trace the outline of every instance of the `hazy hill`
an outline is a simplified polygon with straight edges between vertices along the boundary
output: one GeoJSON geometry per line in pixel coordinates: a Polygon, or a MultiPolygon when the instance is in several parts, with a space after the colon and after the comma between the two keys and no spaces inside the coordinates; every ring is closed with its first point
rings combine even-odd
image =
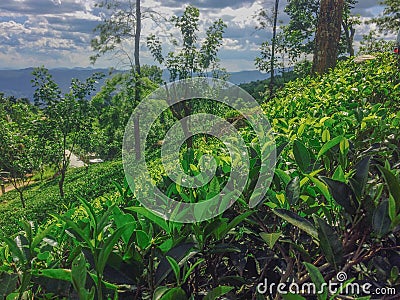
{"type": "MultiPolygon", "coordinates": [[[[25,68],[27,69],[11,70],[0,70],[0,92],[2,92],[8,96],[14,96],[18,98],[27,98],[32,100],[34,89],[31,82],[33,78],[32,74],[33,68],[25,68]]],[[[76,78],[82,80],[86,79],[95,72],[102,72],[107,75],[109,74],[109,70],[105,69],[79,68],[68,69],[66,68],[61,68],[57,69],[51,69],[50,72],[53,76],[54,80],[59,84],[63,92],[67,92],[69,89],[71,79],[76,78]]],[[[258,71],[243,71],[231,73],[230,81],[235,84],[247,83],[268,78],[269,76],[258,71]]],[[[168,76],[167,72],[163,72],[163,76],[166,81],[168,81],[168,76]]]]}

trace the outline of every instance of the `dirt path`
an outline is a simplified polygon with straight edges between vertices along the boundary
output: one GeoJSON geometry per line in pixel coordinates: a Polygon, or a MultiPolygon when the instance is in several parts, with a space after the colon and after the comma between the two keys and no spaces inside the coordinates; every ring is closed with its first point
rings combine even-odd
{"type": "MultiPolygon", "coordinates": [[[[9,184],[5,186],[5,193],[6,193],[15,189],[15,187],[11,184],[9,184]]],[[[32,184],[37,182],[33,180],[29,182],[30,183],[25,186],[28,186],[32,184]]],[[[23,185],[19,184],[18,187],[22,186],[23,185]]],[[[1,196],[1,191],[0,194],[1,196]]]]}
{"type": "MultiPolygon", "coordinates": [[[[80,167],[86,166],[86,164],[82,161],[73,153],[71,153],[70,158],[70,162],[69,167],[75,168],[80,167]]],[[[5,191],[6,193],[15,189],[13,185],[12,184],[8,184],[5,188],[5,191]]],[[[28,186],[36,182],[37,181],[32,181],[26,186],[28,186]]],[[[71,151],[67,150],[66,150],[66,155],[69,155],[71,151]]],[[[1,190],[0,191],[0,195],[2,195],[1,190]]],[[[20,184],[19,186],[21,186],[20,184]]]]}
{"type": "Polygon", "coordinates": [[[71,167],[73,168],[86,166],[86,164],[77,157],[74,153],[70,153],[69,149],[68,151],[67,149],[65,153],[66,155],[70,155],[70,158],[69,167],[71,167]]]}

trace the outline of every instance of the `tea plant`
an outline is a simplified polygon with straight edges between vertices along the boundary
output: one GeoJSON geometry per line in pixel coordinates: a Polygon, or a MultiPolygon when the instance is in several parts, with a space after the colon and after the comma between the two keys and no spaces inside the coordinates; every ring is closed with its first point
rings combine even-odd
{"type": "MultiPolygon", "coordinates": [[[[400,252],[399,244],[400,206],[400,115],[398,111],[400,93],[395,59],[389,55],[378,55],[376,59],[359,65],[350,60],[341,62],[335,71],[320,77],[305,77],[290,83],[263,107],[272,125],[277,146],[277,163],[271,186],[262,202],[252,210],[247,204],[262,162],[258,158],[262,147],[256,145],[256,139],[246,122],[235,123],[249,149],[251,170],[245,190],[231,207],[219,216],[203,222],[184,224],[167,221],[145,209],[124,180],[120,162],[92,168],[93,175],[83,176],[84,170],[69,173],[66,189],[71,195],[63,210],[38,226],[28,222],[21,223],[23,231],[19,232],[9,224],[0,239],[0,295],[9,299],[28,297],[42,299],[62,298],[101,299],[219,299],[266,299],[256,287],[266,279],[269,284],[314,283],[320,289],[342,271],[348,275],[343,284],[368,282],[375,287],[392,288],[398,295],[400,286],[399,272],[400,252]]],[[[197,175],[202,168],[200,157],[207,153],[216,159],[216,173],[212,180],[195,189],[188,189],[166,176],[155,148],[149,145],[151,174],[159,189],[177,201],[193,203],[218,195],[226,183],[234,163],[214,138],[199,136],[194,139],[195,150],[179,149],[182,168],[187,175],[197,175]]],[[[285,294],[273,290],[268,298],[301,299],[316,297],[307,293],[285,294]]],[[[343,296],[325,289],[318,299],[336,299],[343,296]]],[[[229,121],[235,122],[240,118],[231,111],[221,110],[229,121]]],[[[354,295],[366,299],[372,295],[354,295]]]]}

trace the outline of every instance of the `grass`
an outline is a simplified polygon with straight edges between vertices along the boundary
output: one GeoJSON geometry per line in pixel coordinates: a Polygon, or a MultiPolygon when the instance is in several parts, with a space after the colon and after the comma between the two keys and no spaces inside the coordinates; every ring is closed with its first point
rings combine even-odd
{"type": "Polygon", "coordinates": [[[42,224],[46,220],[50,218],[49,213],[56,213],[64,211],[80,197],[90,200],[115,193],[116,189],[113,182],[123,183],[124,178],[123,169],[121,161],[113,161],[81,168],[70,169],[67,174],[65,184],[65,195],[64,199],[60,198],[58,187],[58,178],[54,179],[35,183],[26,188],[24,194],[26,201],[26,208],[23,210],[17,191],[11,191],[0,197],[0,227],[3,232],[8,235],[14,234],[19,231],[18,221],[24,219],[42,224]]]}

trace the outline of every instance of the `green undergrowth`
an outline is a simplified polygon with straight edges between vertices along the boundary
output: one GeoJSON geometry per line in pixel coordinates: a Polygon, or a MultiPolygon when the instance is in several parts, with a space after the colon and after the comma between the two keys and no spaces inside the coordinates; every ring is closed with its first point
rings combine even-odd
{"type": "MultiPolygon", "coordinates": [[[[354,283],[390,288],[393,295],[400,292],[399,252],[400,236],[400,102],[399,73],[394,56],[386,54],[360,64],[350,60],[340,63],[334,71],[319,77],[305,77],[290,83],[263,107],[272,126],[277,148],[277,162],[271,184],[261,202],[251,210],[248,205],[262,165],[268,163],[269,144],[258,145],[254,132],[243,122],[237,125],[249,149],[250,171],[245,189],[236,202],[220,216],[202,222],[183,224],[166,221],[143,208],[124,180],[121,162],[111,162],[70,171],[66,178],[66,198],[60,201],[56,180],[30,186],[27,191],[27,210],[22,210],[16,193],[12,192],[0,198],[1,228],[13,237],[0,236],[0,282],[8,282],[1,295],[18,295],[38,299],[94,299],[95,293],[99,299],[218,299],[225,294],[227,299],[266,299],[257,288],[262,283],[313,283],[321,288],[318,300],[341,298],[340,291],[332,292],[326,288],[337,275],[345,273],[347,279],[342,286],[354,283]],[[48,213],[61,211],[52,223],[45,223],[48,213]],[[17,228],[17,220],[23,217],[34,223],[21,222],[17,228]]],[[[231,195],[221,193],[237,160],[228,160],[223,151],[212,152],[213,139],[198,137],[199,148],[182,151],[181,168],[189,175],[198,176],[202,167],[199,157],[211,153],[216,159],[216,174],[209,182],[192,190],[165,177],[156,148],[147,162],[152,176],[162,191],[176,201],[195,203],[222,194],[221,202],[230,200],[231,195]]],[[[307,293],[281,294],[273,290],[270,298],[297,299],[311,299],[307,293]]],[[[185,211],[196,216],[205,211],[185,211]]],[[[372,299],[367,295],[355,295],[361,299],[372,299]]],[[[219,208],[210,206],[204,209],[211,211],[219,208]]]]}
{"type": "Polygon", "coordinates": [[[87,199],[93,199],[97,197],[115,194],[116,189],[113,182],[122,182],[124,178],[122,164],[120,160],[115,162],[106,162],[101,164],[91,165],[87,167],[72,169],[68,171],[65,182],[65,198],[61,199],[59,195],[58,182],[58,178],[42,182],[35,183],[26,188],[24,195],[26,198],[26,209],[22,208],[18,194],[15,190],[11,191],[0,197],[0,227],[2,231],[8,234],[16,233],[20,229],[17,224],[19,220],[24,219],[40,223],[49,218],[49,213],[57,213],[65,210],[80,197],[87,199]]]}
{"type": "Polygon", "coordinates": [[[264,104],[263,108],[276,134],[277,144],[284,140],[293,140],[297,137],[303,137],[311,140],[311,147],[319,145],[324,129],[329,130],[324,133],[331,136],[345,135],[358,141],[367,141],[371,144],[377,142],[381,142],[391,134],[398,135],[400,126],[399,121],[400,115],[398,108],[400,104],[400,77],[396,57],[387,53],[378,55],[375,59],[356,64],[353,59],[340,62],[335,70],[322,76],[300,78],[287,84],[283,90],[279,91],[274,99],[264,104]]]}

